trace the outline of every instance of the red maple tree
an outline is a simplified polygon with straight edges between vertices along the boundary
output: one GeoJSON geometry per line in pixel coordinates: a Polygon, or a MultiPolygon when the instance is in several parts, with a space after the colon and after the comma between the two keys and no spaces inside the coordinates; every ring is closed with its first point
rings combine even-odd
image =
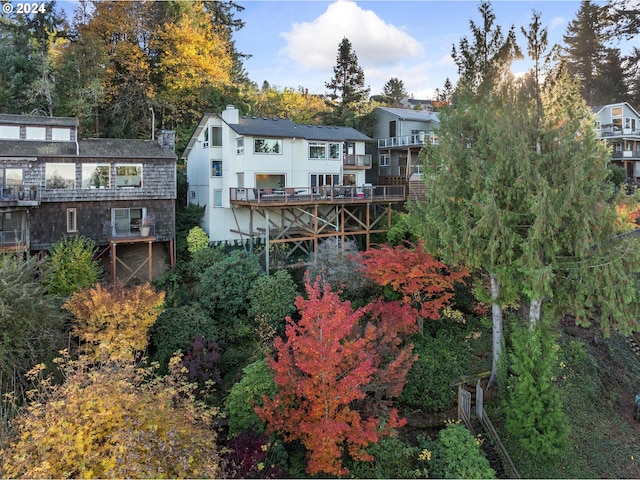
{"type": "Polygon", "coordinates": [[[441,317],[439,311],[449,303],[453,297],[455,283],[462,282],[470,273],[465,269],[452,269],[445,264],[437,260],[425,250],[423,241],[416,245],[410,244],[391,247],[387,245],[365,251],[360,261],[363,267],[365,276],[379,285],[384,286],[389,286],[396,292],[402,295],[403,302],[416,308],[421,319],[430,319],[435,320],[441,317]]]}
{"type": "MultiPolygon", "coordinates": [[[[308,450],[307,473],[314,474],[348,475],[348,470],[342,465],[341,458],[345,449],[352,458],[365,461],[374,460],[365,448],[406,422],[398,417],[397,409],[374,399],[399,395],[403,388],[407,371],[414,360],[409,346],[402,347],[402,341],[392,325],[389,316],[394,308],[379,307],[353,310],[349,302],[340,300],[338,292],[332,292],[329,285],[321,286],[318,281],[311,283],[308,278],[305,285],[308,299],[298,297],[296,305],[302,317],[297,323],[287,317],[286,340],[279,338],[274,342],[275,358],[268,358],[279,391],[274,400],[264,397],[264,406],[255,410],[267,424],[269,431],[282,433],[287,441],[299,440],[308,450]],[[371,396],[366,393],[374,382],[389,384],[382,393],[371,396]],[[392,351],[400,355],[397,359],[387,357],[392,351]],[[364,318],[365,314],[371,318],[367,323],[364,318]]],[[[407,322],[404,318],[409,312],[404,310],[400,324],[415,323],[415,318],[407,322]]]]}

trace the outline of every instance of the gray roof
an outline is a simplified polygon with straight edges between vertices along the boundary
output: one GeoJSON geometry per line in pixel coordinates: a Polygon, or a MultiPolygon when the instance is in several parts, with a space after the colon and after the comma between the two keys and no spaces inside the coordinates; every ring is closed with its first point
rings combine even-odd
{"type": "Polygon", "coordinates": [[[0,124],[11,125],[26,125],[49,126],[77,127],[78,123],[77,119],[73,117],[52,117],[29,115],[0,114],[0,124]]]}
{"type": "Polygon", "coordinates": [[[376,108],[389,113],[403,120],[415,121],[428,122],[430,121],[439,122],[438,113],[421,110],[408,109],[402,108],[376,107],[376,108]]]}
{"type": "Polygon", "coordinates": [[[240,135],[272,137],[281,138],[303,138],[308,140],[329,141],[373,141],[373,139],[350,127],[315,125],[303,125],[294,123],[289,120],[283,119],[251,117],[244,116],[239,118],[239,124],[229,124],[230,128],[240,135]]]}
{"type": "MultiPolygon", "coordinates": [[[[157,142],[150,140],[126,139],[87,139],[78,141],[79,153],[80,157],[111,158],[158,158],[175,159],[175,154],[170,151],[163,150],[157,142]]],[[[0,157],[12,156],[45,157],[65,157],[76,156],[76,142],[35,141],[15,140],[0,140],[0,157]]]]}

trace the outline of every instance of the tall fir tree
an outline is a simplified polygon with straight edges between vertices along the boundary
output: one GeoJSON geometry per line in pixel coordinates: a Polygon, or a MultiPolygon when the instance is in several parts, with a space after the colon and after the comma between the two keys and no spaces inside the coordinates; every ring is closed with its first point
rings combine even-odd
{"type": "Polygon", "coordinates": [[[490,276],[490,295],[492,306],[493,358],[490,385],[497,384],[498,366],[502,350],[502,314],[501,303],[509,293],[501,290],[501,283],[509,284],[505,278],[508,273],[503,267],[512,257],[520,240],[517,236],[505,235],[504,224],[515,220],[506,206],[514,201],[509,197],[518,193],[499,188],[504,181],[509,181],[516,164],[497,161],[496,156],[506,150],[517,151],[522,143],[521,131],[514,129],[508,114],[509,108],[500,94],[509,94],[508,88],[500,92],[499,86],[510,80],[509,66],[512,60],[520,56],[520,51],[515,41],[515,31],[513,27],[504,36],[500,26],[495,25],[495,16],[488,1],[478,6],[482,19],[481,27],[471,20],[472,42],[464,37],[452,52],[461,76],[457,86],[453,108],[445,108],[440,117],[439,146],[429,148],[427,172],[423,177],[430,193],[428,203],[422,207],[418,206],[412,211],[423,228],[422,234],[431,245],[432,251],[438,249],[449,264],[464,260],[472,269],[484,269],[490,276]]]}
{"type": "Polygon", "coordinates": [[[365,87],[365,78],[363,69],[359,65],[357,56],[350,41],[345,36],[339,45],[336,65],[333,69],[334,75],[330,81],[325,83],[326,88],[330,90],[329,96],[334,110],[330,123],[341,125],[355,126],[355,120],[362,104],[368,100],[370,89],[365,87]]]}
{"type": "Polygon", "coordinates": [[[385,101],[389,106],[394,107],[401,107],[401,101],[408,96],[403,81],[395,77],[391,77],[383,86],[383,96],[385,101]]]}
{"type": "Polygon", "coordinates": [[[620,58],[620,50],[608,46],[610,21],[605,7],[594,3],[589,0],[582,0],[575,19],[568,24],[567,30],[563,38],[565,45],[564,54],[570,73],[580,79],[582,95],[586,102],[592,106],[620,101],[619,90],[626,90],[625,86],[624,71],[618,68],[610,68],[609,62],[616,57],[620,58]]]}

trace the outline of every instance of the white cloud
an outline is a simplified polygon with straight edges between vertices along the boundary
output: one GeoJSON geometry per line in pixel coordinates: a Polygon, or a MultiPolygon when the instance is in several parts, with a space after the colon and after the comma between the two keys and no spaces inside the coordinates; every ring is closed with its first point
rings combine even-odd
{"type": "Polygon", "coordinates": [[[363,9],[351,0],[337,0],[328,6],[327,10],[312,22],[294,23],[290,31],[281,33],[288,43],[282,51],[303,68],[323,70],[329,69],[335,65],[340,42],[345,37],[349,39],[358,58],[358,62],[363,69],[378,67],[397,63],[405,59],[414,57],[422,53],[423,49],[422,45],[407,33],[403,28],[388,24],[372,11],[363,9]]]}
{"type": "Polygon", "coordinates": [[[553,18],[552,18],[549,24],[549,31],[554,30],[558,28],[564,27],[566,21],[564,17],[555,17],[553,18]]]}

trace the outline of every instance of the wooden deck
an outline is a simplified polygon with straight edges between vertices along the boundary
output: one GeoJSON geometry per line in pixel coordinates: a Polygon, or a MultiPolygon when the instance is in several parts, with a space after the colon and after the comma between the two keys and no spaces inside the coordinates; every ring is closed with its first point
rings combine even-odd
{"type": "Polygon", "coordinates": [[[403,202],[406,198],[405,185],[387,185],[385,186],[349,186],[299,187],[278,189],[262,188],[232,188],[230,192],[230,204],[241,206],[276,206],[331,205],[403,202]]]}

